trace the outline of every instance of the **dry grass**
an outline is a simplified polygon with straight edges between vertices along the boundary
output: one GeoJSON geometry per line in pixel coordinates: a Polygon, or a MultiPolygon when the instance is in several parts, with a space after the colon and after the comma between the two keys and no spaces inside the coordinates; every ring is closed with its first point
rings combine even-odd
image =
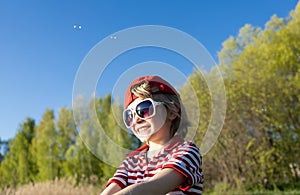
{"type": "Polygon", "coordinates": [[[56,181],[51,181],[40,183],[33,184],[29,184],[17,187],[16,189],[12,188],[10,188],[0,191],[0,195],[52,195],[93,195],[100,194],[101,189],[99,188],[102,186],[97,186],[89,184],[82,184],[76,187],[74,182],[70,180],[54,180],[56,181]]]}

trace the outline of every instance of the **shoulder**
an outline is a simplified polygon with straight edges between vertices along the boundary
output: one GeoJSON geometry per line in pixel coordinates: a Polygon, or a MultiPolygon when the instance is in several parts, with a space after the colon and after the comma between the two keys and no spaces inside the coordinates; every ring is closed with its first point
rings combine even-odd
{"type": "Polygon", "coordinates": [[[185,153],[193,153],[197,155],[201,156],[199,147],[194,143],[190,141],[183,141],[185,142],[178,143],[177,146],[173,147],[173,148],[172,152],[185,153]]]}
{"type": "Polygon", "coordinates": [[[142,152],[147,150],[149,146],[148,145],[144,145],[139,148],[127,154],[127,157],[132,157],[138,155],[142,152]]]}
{"type": "Polygon", "coordinates": [[[200,155],[200,150],[198,146],[194,143],[190,141],[186,141],[182,144],[181,149],[183,150],[187,150],[185,151],[196,153],[200,155]]]}
{"type": "Polygon", "coordinates": [[[180,143],[170,151],[169,152],[171,155],[174,162],[179,163],[186,163],[186,165],[193,165],[199,167],[201,167],[202,162],[202,158],[199,147],[192,142],[190,141],[185,141],[181,143],[180,143]]]}

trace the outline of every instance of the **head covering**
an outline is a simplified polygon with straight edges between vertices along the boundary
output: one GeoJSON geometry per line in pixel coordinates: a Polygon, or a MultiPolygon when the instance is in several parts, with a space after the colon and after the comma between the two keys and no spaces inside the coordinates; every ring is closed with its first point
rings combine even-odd
{"type": "Polygon", "coordinates": [[[160,94],[158,93],[167,94],[172,94],[177,95],[179,96],[178,92],[171,86],[172,85],[160,77],[158,76],[142,76],[133,80],[128,87],[125,93],[124,104],[124,108],[127,108],[129,104],[133,102],[134,100],[138,98],[138,97],[134,95],[131,91],[131,89],[137,86],[141,85],[146,82],[148,82],[150,87],[149,91],[151,95],[152,94],[160,94]]]}

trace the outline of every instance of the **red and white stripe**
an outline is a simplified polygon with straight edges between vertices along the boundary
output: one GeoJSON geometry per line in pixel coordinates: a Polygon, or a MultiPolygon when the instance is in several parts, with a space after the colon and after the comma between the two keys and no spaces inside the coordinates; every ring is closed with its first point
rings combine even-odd
{"type": "Polygon", "coordinates": [[[112,178],[108,181],[107,186],[112,183],[117,183],[122,189],[130,185],[146,181],[165,168],[172,168],[177,171],[181,174],[186,178],[185,182],[168,194],[202,194],[203,185],[202,164],[202,158],[200,154],[199,149],[196,145],[191,142],[184,142],[180,137],[174,137],[172,141],[161,151],[157,155],[153,157],[151,161],[147,162],[146,158],[146,154],[148,147],[147,145],[142,147],[131,153],[127,157],[122,163],[112,178]]]}

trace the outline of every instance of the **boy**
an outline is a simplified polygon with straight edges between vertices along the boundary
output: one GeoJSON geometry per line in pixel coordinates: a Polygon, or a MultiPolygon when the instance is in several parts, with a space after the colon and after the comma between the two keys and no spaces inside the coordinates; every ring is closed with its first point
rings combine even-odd
{"type": "Polygon", "coordinates": [[[127,128],[130,128],[136,137],[147,144],[128,154],[126,159],[122,163],[114,175],[108,182],[105,189],[101,194],[194,194],[202,194],[203,181],[202,168],[202,158],[200,154],[199,149],[195,144],[183,140],[186,134],[188,123],[184,108],[182,104],[178,93],[168,82],[157,76],[143,76],[137,78],[131,82],[126,91],[124,101],[124,108],[123,119],[127,128]]]}

